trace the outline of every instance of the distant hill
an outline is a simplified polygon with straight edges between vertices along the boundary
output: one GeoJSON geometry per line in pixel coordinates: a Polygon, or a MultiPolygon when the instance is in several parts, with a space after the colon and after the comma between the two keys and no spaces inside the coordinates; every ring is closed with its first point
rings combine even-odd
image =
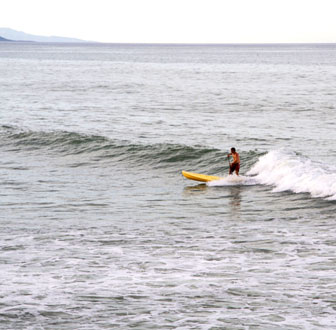
{"type": "Polygon", "coordinates": [[[13,40],[11,40],[7,39],[0,36],[0,42],[3,41],[9,42],[13,40]]]}
{"type": "MultiPolygon", "coordinates": [[[[83,40],[73,38],[54,36],[40,36],[36,35],[28,34],[24,32],[18,31],[8,28],[0,28],[0,36],[2,36],[2,39],[6,39],[9,41],[23,41],[44,42],[62,42],[66,43],[68,42],[73,43],[88,42],[83,40]]],[[[5,40],[1,40],[0,38],[0,41],[7,41],[5,40]]]]}

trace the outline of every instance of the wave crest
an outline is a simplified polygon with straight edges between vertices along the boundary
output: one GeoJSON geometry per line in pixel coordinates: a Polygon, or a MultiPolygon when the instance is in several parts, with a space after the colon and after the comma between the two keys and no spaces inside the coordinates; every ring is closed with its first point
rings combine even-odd
{"type": "MultiPolygon", "coordinates": [[[[63,156],[71,156],[75,155],[79,158],[86,158],[84,163],[101,161],[110,162],[123,162],[138,167],[165,167],[178,172],[182,169],[197,169],[197,170],[216,173],[227,169],[227,153],[218,149],[199,145],[191,146],[180,144],[164,143],[146,144],[114,139],[97,135],[90,135],[73,132],[59,131],[29,131],[7,126],[1,126],[0,133],[1,137],[0,146],[14,152],[34,152],[48,154],[59,154],[63,156]]],[[[253,153],[249,157],[256,157],[253,153]]]]}
{"type": "Polygon", "coordinates": [[[291,191],[297,193],[308,193],[313,197],[318,197],[325,198],[329,200],[336,200],[336,169],[327,168],[322,164],[312,162],[310,159],[298,156],[292,153],[286,153],[280,150],[275,151],[271,151],[265,155],[261,156],[255,165],[246,174],[255,176],[256,181],[261,184],[274,186],[273,192],[291,191]]]}

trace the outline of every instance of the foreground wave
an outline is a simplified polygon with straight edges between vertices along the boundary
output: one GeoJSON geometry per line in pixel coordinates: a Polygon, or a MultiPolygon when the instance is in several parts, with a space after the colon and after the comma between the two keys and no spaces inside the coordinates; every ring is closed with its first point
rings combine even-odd
{"type": "MultiPolygon", "coordinates": [[[[160,143],[156,144],[144,144],[107,138],[103,136],[82,134],[77,132],[55,131],[48,132],[38,131],[27,131],[9,126],[1,126],[0,133],[0,147],[11,152],[34,152],[46,154],[58,154],[62,157],[70,155],[71,161],[76,157],[78,163],[84,166],[105,162],[110,166],[115,162],[139,168],[164,168],[171,172],[180,172],[181,169],[222,176],[227,173],[227,151],[201,146],[189,146],[181,144],[160,143]]],[[[320,164],[309,159],[283,150],[275,150],[265,154],[252,151],[240,152],[243,163],[241,173],[246,175],[239,178],[225,176],[222,180],[209,183],[210,186],[241,185],[251,185],[258,184],[272,186],[274,192],[290,191],[296,193],[308,193],[313,197],[324,198],[330,200],[336,200],[336,168],[330,166],[326,168],[320,164]]]]}

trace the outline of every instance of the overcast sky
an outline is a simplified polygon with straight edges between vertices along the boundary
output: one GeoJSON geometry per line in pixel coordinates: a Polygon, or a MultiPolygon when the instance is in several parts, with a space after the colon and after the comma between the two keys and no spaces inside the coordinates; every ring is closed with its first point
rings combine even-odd
{"type": "Polygon", "coordinates": [[[146,42],[153,43],[157,42],[188,43],[255,43],[298,42],[336,42],[336,0],[182,0],[0,0],[0,27],[7,27],[33,34],[72,37],[103,42],[146,42]]]}

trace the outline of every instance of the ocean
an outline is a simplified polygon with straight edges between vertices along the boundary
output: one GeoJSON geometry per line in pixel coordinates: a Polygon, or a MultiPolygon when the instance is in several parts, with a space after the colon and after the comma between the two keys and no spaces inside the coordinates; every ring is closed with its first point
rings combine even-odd
{"type": "Polygon", "coordinates": [[[156,45],[0,43],[0,329],[298,329],[336,329],[336,63],[336,44],[242,45],[156,45]],[[240,180],[228,176],[228,152],[235,146],[241,158],[240,180]],[[220,181],[203,184],[185,179],[181,174],[182,170],[225,177],[220,181]]]}

